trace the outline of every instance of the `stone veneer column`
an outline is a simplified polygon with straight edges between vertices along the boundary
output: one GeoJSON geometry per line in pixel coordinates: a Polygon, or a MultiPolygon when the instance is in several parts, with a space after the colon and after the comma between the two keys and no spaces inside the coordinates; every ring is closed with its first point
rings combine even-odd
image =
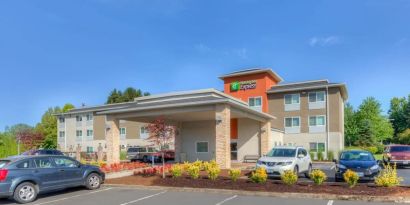
{"type": "Polygon", "coordinates": [[[119,124],[119,120],[111,117],[107,116],[107,122],[106,122],[108,126],[107,128],[106,137],[107,148],[106,152],[107,158],[107,164],[119,163],[120,161],[120,137],[119,124]]]}
{"type": "Polygon", "coordinates": [[[229,105],[222,104],[220,105],[216,105],[215,120],[216,118],[216,138],[215,145],[216,143],[215,154],[215,158],[216,162],[220,165],[221,168],[226,169],[231,167],[230,138],[230,116],[231,114],[229,105]]]}
{"type": "Polygon", "coordinates": [[[262,122],[261,125],[261,146],[261,155],[265,155],[271,150],[273,146],[272,141],[273,135],[272,137],[271,126],[271,121],[266,121],[268,122],[262,122]]]}

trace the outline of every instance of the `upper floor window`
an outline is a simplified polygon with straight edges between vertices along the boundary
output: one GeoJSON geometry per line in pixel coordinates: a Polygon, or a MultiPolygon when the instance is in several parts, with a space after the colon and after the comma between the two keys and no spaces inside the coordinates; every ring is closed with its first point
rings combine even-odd
{"type": "Polygon", "coordinates": [[[326,124],[325,121],[325,116],[312,116],[310,117],[309,118],[309,126],[324,126],[326,124]]]}
{"type": "Polygon", "coordinates": [[[251,108],[261,111],[262,103],[262,97],[251,97],[248,99],[248,103],[251,108]]]}
{"type": "Polygon", "coordinates": [[[82,120],[82,116],[77,115],[76,117],[76,121],[79,122],[83,121],[82,120]]]}
{"type": "Polygon", "coordinates": [[[87,137],[92,137],[93,135],[93,130],[87,130],[87,137]]]}
{"type": "Polygon", "coordinates": [[[316,92],[310,92],[309,95],[309,102],[324,102],[325,100],[325,92],[323,91],[320,91],[316,92]]]}
{"type": "Polygon", "coordinates": [[[82,130],[76,130],[76,136],[78,137],[82,137],[82,130]]]}
{"type": "Polygon", "coordinates": [[[298,94],[286,94],[285,97],[285,104],[299,104],[300,102],[300,95],[298,94]]]}
{"type": "Polygon", "coordinates": [[[65,122],[65,118],[63,117],[59,117],[59,121],[60,123],[64,123],[65,122]]]}
{"type": "Polygon", "coordinates": [[[285,127],[300,127],[300,117],[288,117],[286,118],[285,119],[285,127]]]}
{"type": "Polygon", "coordinates": [[[65,132],[64,131],[60,131],[59,133],[59,137],[62,138],[66,137],[65,136],[65,132]]]}
{"type": "Polygon", "coordinates": [[[120,134],[121,136],[125,136],[126,134],[126,128],[122,127],[120,129],[120,134]]]}
{"type": "Polygon", "coordinates": [[[93,119],[93,115],[91,114],[87,114],[86,117],[87,121],[92,121],[93,119]]]}

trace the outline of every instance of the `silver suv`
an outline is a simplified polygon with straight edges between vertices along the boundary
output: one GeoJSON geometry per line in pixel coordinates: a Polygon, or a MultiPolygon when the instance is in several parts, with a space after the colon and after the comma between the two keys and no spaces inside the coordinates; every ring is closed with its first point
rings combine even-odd
{"type": "Polygon", "coordinates": [[[257,162],[256,167],[261,167],[265,168],[268,175],[273,177],[277,176],[281,176],[286,170],[292,170],[299,175],[299,174],[303,173],[308,178],[311,172],[312,168],[312,162],[310,157],[306,150],[302,147],[292,147],[276,147],[271,150],[268,154],[260,158],[257,162]]]}

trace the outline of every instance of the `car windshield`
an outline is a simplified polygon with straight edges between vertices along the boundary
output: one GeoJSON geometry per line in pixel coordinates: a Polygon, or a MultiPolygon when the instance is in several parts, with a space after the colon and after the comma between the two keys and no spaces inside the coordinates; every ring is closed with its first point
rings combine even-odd
{"type": "Polygon", "coordinates": [[[410,152],[410,146],[393,146],[390,148],[390,152],[410,152]]]}
{"type": "Polygon", "coordinates": [[[288,148],[275,148],[271,150],[267,155],[269,157],[295,157],[296,153],[296,149],[288,148]]]}
{"type": "Polygon", "coordinates": [[[6,166],[10,161],[6,160],[0,160],[0,169],[6,166]]]}
{"type": "Polygon", "coordinates": [[[354,151],[356,152],[343,152],[341,155],[340,160],[349,161],[372,161],[374,160],[373,155],[368,152],[354,151]]]}

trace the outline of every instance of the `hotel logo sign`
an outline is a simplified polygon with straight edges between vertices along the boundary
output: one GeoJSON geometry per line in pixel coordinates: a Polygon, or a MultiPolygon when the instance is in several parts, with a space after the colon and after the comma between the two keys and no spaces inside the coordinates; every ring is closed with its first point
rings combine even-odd
{"type": "Polygon", "coordinates": [[[239,81],[231,83],[230,87],[231,89],[231,91],[237,91],[242,90],[255,89],[256,87],[256,80],[250,80],[248,81],[239,81]]]}

